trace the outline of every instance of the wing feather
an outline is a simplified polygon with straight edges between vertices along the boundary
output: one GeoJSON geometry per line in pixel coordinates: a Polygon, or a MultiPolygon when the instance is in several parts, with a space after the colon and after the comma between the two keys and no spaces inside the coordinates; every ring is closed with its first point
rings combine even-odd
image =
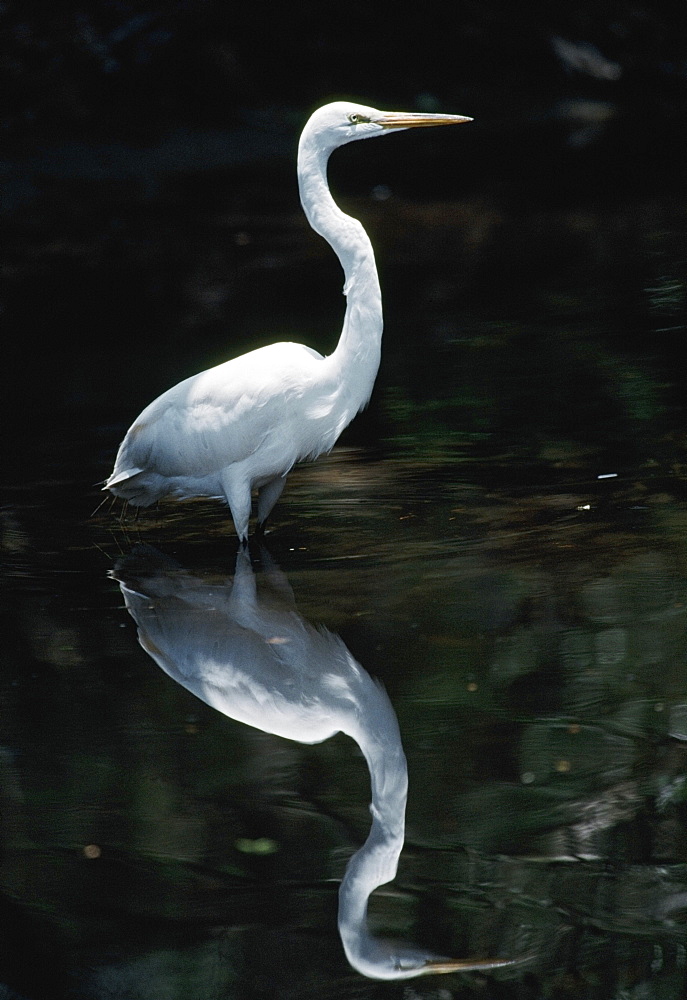
{"type": "Polygon", "coordinates": [[[294,403],[305,396],[314,383],[322,356],[300,344],[284,343],[262,348],[186,379],[161,395],[143,410],[128,432],[121,446],[108,487],[145,471],[158,473],[163,477],[208,475],[233,463],[243,461],[260,448],[267,437],[293,418],[294,403]]]}

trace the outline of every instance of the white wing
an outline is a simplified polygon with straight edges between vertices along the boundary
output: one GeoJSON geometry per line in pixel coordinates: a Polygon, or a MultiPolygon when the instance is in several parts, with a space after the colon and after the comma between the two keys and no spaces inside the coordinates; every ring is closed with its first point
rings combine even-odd
{"type": "Polygon", "coordinates": [[[252,352],[186,379],[161,395],[143,410],[128,432],[121,446],[109,485],[114,485],[142,471],[154,472],[164,476],[204,476],[247,458],[259,449],[269,435],[287,434],[299,408],[298,401],[307,399],[320,379],[322,356],[305,346],[292,343],[278,343],[252,352]]]}

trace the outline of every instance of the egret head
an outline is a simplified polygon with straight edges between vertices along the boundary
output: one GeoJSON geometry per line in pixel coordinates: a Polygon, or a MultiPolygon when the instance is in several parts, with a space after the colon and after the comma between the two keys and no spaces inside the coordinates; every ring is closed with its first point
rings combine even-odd
{"type": "Polygon", "coordinates": [[[438,955],[415,946],[388,939],[375,938],[363,933],[355,943],[342,938],[349,963],[359,972],[370,978],[385,980],[411,979],[418,976],[493,969],[514,964],[514,960],[504,959],[454,959],[438,955]]]}
{"type": "Polygon", "coordinates": [[[348,142],[409,128],[456,124],[473,121],[468,117],[459,115],[397,112],[387,112],[351,102],[339,101],[325,105],[314,112],[305,129],[315,137],[320,145],[330,151],[348,142]]]}

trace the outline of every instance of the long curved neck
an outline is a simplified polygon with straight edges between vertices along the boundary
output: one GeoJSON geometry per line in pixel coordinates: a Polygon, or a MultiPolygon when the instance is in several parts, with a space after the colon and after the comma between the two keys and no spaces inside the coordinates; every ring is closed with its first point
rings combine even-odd
{"type": "MultiPolygon", "coordinates": [[[[405,812],[407,793],[407,771],[405,758],[401,749],[392,750],[379,747],[379,760],[369,769],[372,781],[371,826],[366,842],[350,859],[339,891],[339,927],[345,946],[349,946],[352,939],[359,941],[367,936],[366,916],[369,896],[378,887],[387,883],[395,877],[399,858],[404,844],[405,812]]],[[[371,756],[366,752],[369,765],[371,756]]]]}
{"type": "Polygon", "coordinates": [[[338,257],[345,274],[344,294],[347,298],[346,312],[338,345],[328,360],[338,374],[346,374],[346,384],[354,396],[359,410],[368,401],[379,365],[383,324],[381,294],[372,245],[361,223],[343,213],[335,203],[327,183],[327,163],[331,151],[320,147],[316,137],[306,129],[300,139],[298,158],[298,177],[301,202],[310,226],[331,245],[338,257]]]}
{"type": "Polygon", "coordinates": [[[372,824],[365,844],[350,858],[339,892],[338,926],[344,948],[351,964],[358,969],[363,959],[374,951],[374,940],[367,929],[367,912],[369,896],[379,886],[391,881],[395,876],[404,841],[405,815],[408,786],[407,767],[395,713],[384,690],[368,676],[365,709],[357,724],[341,729],[356,740],[366,759],[370,775],[372,824]]]}

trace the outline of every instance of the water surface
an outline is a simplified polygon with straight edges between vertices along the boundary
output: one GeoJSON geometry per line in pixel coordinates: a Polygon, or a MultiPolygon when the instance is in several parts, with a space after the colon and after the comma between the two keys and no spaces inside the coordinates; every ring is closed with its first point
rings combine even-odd
{"type": "MultiPolygon", "coordinates": [[[[521,958],[522,962],[490,973],[490,996],[505,996],[682,996],[687,888],[684,775],[687,732],[683,482],[675,478],[582,479],[508,491],[468,480],[462,467],[343,450],[294,474],[264,551],[249,550],[258,590],[269,590],[269,566],[279,565],[301,621],[336,633],[362,668],[385,684],[408,762],[407,829],[397,879],[374,894],[369,929],[452,957],[521,958]]],[[[231,586],[237,550],[223,509],[207,501],[165,506],[123,523],[103,508],[89,520],[72,516],[85,505],[77,483],[65,481],[29,499],[18,490],[4,516],[10,608],[2,689],[4,978],[20,996],[134,997],[468,996],[485,988],[483,972],[383,985],[357,975],[346,962],[337,930],[337,889],[349,859],[369,835],[370,777],[357,743],[342,735],[310,747],[237,722],[203,703],[162,672],[140,646],[113,573],[148,545],[206,587],[231,586]]]]}
{"type": "MultiPolygon", "coordinates": [[[[260,216],[229,201],[223,214],[168,193],[162,208],[91,203],[81,189],[16,228],[9,251],[7,313],[14,332],[6,405],[14,448],[3,471],[3,657],[0,671],[2,804],[0,981],[7,997],[40,1000],[386,997],[433,1000],[460,997],[683,998],[687,891],[687,739],[684,404],[684,209],[668,198],[604,207],[505,207],[492,200],[413,206],[395,198],[352,205],[373,233],[382,271],[387,323],[382,366],[372,403],[329,458],[293,471],[263,550],[251,544],[249,570],[262,601],[286,602],[302,636],[330,636],[383,695],[385,717],[408,762],[404,838],[399,838],[399,782],[392,843],[399,874],[372,894],[366,930],[448,957],[514,959],[505,968],[380,984],[348,964],[337,922],[337,896],[348,863],[371,834],[371,771],[356,739],[340,734],[312,746],[241,721],[201,700],[159,668],[160,642],[141,647],[119,583],[136,582],[137,560],[171,568],[167,591],[150,569],[129,589],[168,613],[180,581],[230,604],[238,553],[226,511],[213,502],[170,503],[125,519],[98,492],[126,426],[156,393],[206,365],[283,336],[328,351],[336,335],[340,282],[336,264],[294,213],[260,216]],[[69,334],[35,350],[57,318],[69,319],[69,334]]],[[[193,641],[198,618],[180,630],[188,663],[206,640],[193,641]]]]}

